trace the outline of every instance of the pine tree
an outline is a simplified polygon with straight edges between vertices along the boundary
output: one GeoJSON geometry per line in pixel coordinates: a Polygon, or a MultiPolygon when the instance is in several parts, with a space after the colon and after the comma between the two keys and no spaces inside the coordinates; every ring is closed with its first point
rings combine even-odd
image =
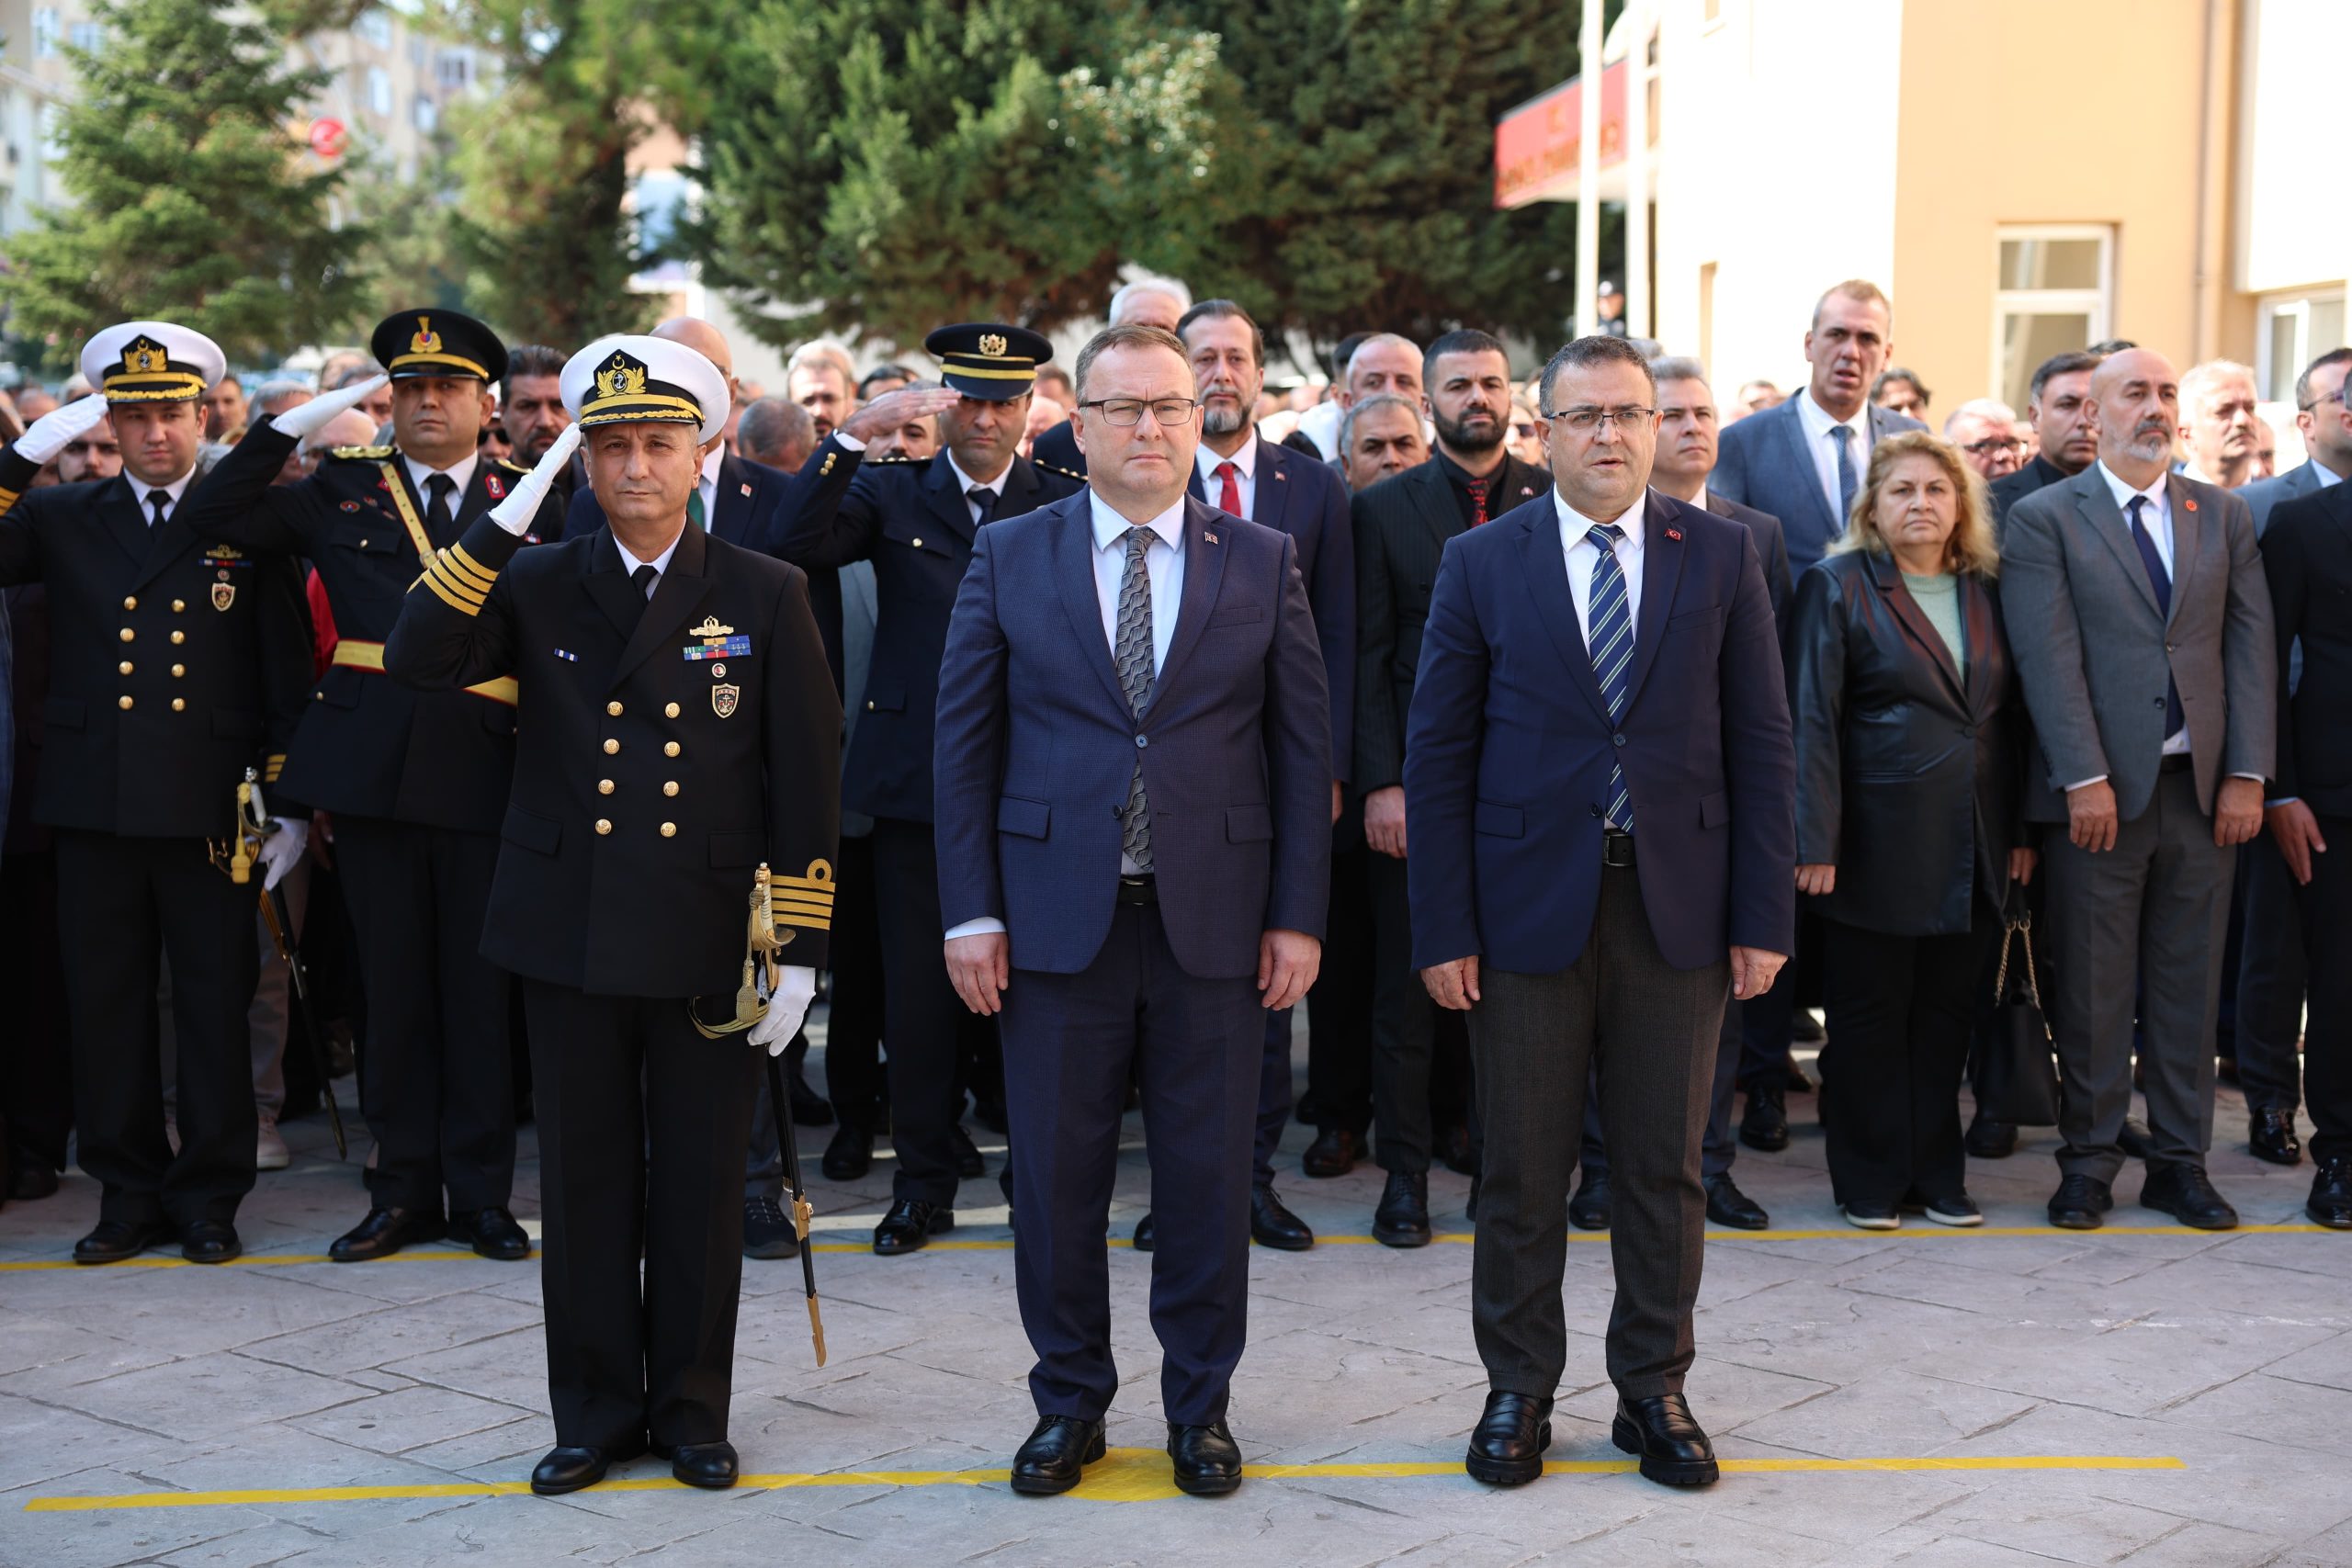
{"type": "Polygon", "coordinates": [[[315,168],[294,128],[308,120],[304,106],[326,83],[327,73],[286,70],[279,36],[265,25],[203,0],[99,0],[96,12],[108,40],[98,52],[73,51],[81,89],[62,112],[60,175],[74,204],[45,213],[36,227],[9,239],[0,285],[14,338],[42,342],[53,363],[68,363],[89,333],[118,320],[167,318],[213,336],[233,362],[263,363],[346,321],[358,309],[368,237],[363,227],[335,227],[331,208],[345,175],[339,167],[315,168]]]}

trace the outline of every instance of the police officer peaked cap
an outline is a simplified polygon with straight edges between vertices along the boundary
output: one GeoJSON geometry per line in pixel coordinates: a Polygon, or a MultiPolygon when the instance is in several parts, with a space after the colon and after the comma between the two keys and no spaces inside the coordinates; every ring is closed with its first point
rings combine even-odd
{"type": "Polygon", "coordinates": [[[732,404],[729,379],[708,357],[681,344],[648,335],[618,334],[598,340],[572,355],[560,373],[560,387],[564,404],[582,429],[624,423],[676,423],[695,426],[698,442],[707,442],[721,434],[732,404]]]}
{"type": "Polygon", "coordinates": [[[1051,360],[1053,349],[1049,339],[1029,329],[1001,323],[966,323],[939,328],[924,338],[924,350],[940,362],[944,384],[968,398],[995,401],[1011,400],[1033,390],[1036,367],[1051,360]]]}
{"type": "Polygon", "coordinates": [[[199,333],[164,321],[141,321],[111,326],[91,338],[79,358],[81,373],[111,403],[196,400],[226,374],[225,355],[214,342],[199,333]]]}
{"type": "Polygon", "coordinates": [[[370,337],[370,352],[393,380],[429,378],[471,378],[492,384],[500,381],[505,374],[508,355],[501,340],[486,324],[454,310],[430,307],[398,311],[380,321],[370,337]]]}

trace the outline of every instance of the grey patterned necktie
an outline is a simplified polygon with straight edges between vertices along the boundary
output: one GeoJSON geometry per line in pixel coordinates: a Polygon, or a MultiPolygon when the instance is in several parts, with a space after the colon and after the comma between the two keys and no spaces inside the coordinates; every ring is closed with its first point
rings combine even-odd
{"type": "MultiPolygon", "coordinates": [[[[1132,526],[1125,536],[1126,554],[1118,596],[1114,663],[1135,721],[1139,724],[1150,700],[1153,682],[1153,633],[1151,588],[1146,566],[1147,550],[1156,535],[1148,526],[1132,526]]],[[[1122,850],[1142,874],[1152,873],[1149,811],[1145,793],[1141,758],[1142,738],[1138,733],[1136,757],[1123,821],[1122,850]]]]}

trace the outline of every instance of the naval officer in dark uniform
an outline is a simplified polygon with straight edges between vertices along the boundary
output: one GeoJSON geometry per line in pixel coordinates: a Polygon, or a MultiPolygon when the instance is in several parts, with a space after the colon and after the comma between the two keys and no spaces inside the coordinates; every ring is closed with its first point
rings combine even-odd
{"type": "MultiPolygon", "coordinates": [[[[413,692],[383,675],[383,643],[424,562],[512,492],[528,470],[477,453],[480,434],[495,414],[489,387],[506,373],[506,350],[488,326],[451,310],[398,310],[376,328],[370,347],[391,378],[394,444],[333,448],[312,477],[285,486],[271,483],[298,442],[383,385],[379,377],[257,423],[189,497],[187,524],[200,537],[315,564],[339,633],[331,666],[315,682],[287,761],[287,788],[333,818],[335,851],[356,933],[370,1022],[361,1062],[361,1102],[377,1147],[366,1218],[329,1249],[334,1261],[369,1261],[447,1235],[497,1260],[526,1258],[531,1243],[509,1210],[516,1150],[507,976],[479,952],[505,795],[512,775],[516,705],[512,678],[448,692],[413,692]]],[[[562,531],[560,501],[551,495],[530,518],[526,536],[551,540],[562,531]]]]}
{"type": "Polygon", "coordinates": [[[534,1471],[535,1492],[573,1492],[651,1446],[689,1485],[731,1486],[739,1467],[727,1434],[741,1242],[741,1180],[760,1047],[779,1051],[799,1026],[827,953],[836,850],[840,709],[802,572],[690,525],[687,501],[729,410],[726,378],[699,353],[658,338],[619,335],[591,344],[565,365],[561,389],[577,422],[491,512],[429,560],[386,641],[386,670],[407,685],[445,691],[503,678],[517,682],[517,750],[481,949],[521,981],[530,1039],[542,1166],[543,1272],[551,1402],[559,1444],[534,1471]],[[690,1008],[731,1018],[745,965],[748,900],[760,865],[772,868],[781,974],[766,1012],[744,1035],[707,1033],[690,1008]],[[608,522],[594,534],[526,551],[523,537],[576,446],[608,522]]]}
{"type": "Polygon", "coordinates": [[[933,835],[933,728],[950,614],[980,528],[1080,491],[1083,478],[1018,457],[1036,367],[1050,358],[1053,345],[1042,335],[1012,325],[978,323],[940,328],[923,344],[941,364],[944,392],[906,390],[876,402],[829,435],[803,468],[800,494],[779,511],[775,553],[810,570],[872,560],[877,604],[870,671],[842,784],[844,805],[876,819],[872,839],[889,1010],[887,1043],[893,1144],[898,1156],[893,1204],[874,1233],[876,1253],[910,1253],[951,1226],[958,1183],[956,1067],[959,1030],[969,1026],[942,966],[937,862],[933,835]],[[936,412],[944,449],[931,459],[862,462],[865,429],[860,421],[888,401],[893,424],[936,412]]]}
{"type": "Polygon", "coordinates": [[[100,332],[84,350],[82,371],[99,391],[41,418],[0,456],[0,585],[45,582],[50,601],[51,677],[35,820],[54,829],[79,1164],[103,1186],[99,1223],[74,1248],[77,1263],[119,1262],[175,1235],[191,1262],[227,1263],[243,1251],[232,1219],[254,1179],[257,1134],[246,1022],[258,973],[254,898],[301,857],[309,815],[274,789],[310,674],[308,620],[292,567],[235,547],[200,542],[181,514],[199,458],[202,392],[225,374],[221,352],[204,335],[167,323],[135,321],[100,332]],[[125,468],[112,479],[28,491],[41,466],[110,413],[125,468]],[[168,956],[176,1046],[178,1151],[166,1141],[156,1008],[160,962],[168,956]],[[285,820],[260,844],[258,867],[238,829],[237,787],[251,769],[285,820]],[[244,884],[228,874],[232,859],[248,861],[244,884]]]}

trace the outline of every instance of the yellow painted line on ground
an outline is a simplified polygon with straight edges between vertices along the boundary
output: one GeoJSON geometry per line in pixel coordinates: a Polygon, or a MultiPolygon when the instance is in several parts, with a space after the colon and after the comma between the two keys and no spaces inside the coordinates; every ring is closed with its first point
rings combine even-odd
{"type": "MultiPolygon", "coordinates": [[[[1956,1228],[1925,1224],[1888,1232],[1862,1231],[1852,1227],[1762,1230],[1709,1229],[1707,1240],[1779,1242],[1826,1240],[1951,1240],[2055,1237],[2111,1239],[2157,1236],[2220,1238],[2250,1235],[2335,1235],[2316,1224],[2244,1224],[2226,1232],[2211,1232],[2183,1225],[2118,1225],[2089,1232],[2039,1226],[1956,1228]]],[[[160,1253],[94,1269],[171,1269],[206,1267],[282,1267],[330,1263],[326,1254],[261,1254],[245,1256],[227,1265],[194,1265],[180,1258],[160,1253]]],[[[924,1251],[1010,1251],[1015,1244],[1011,1236],[974,1239],[932,1239],[924,1251]]],[[[409,1249],[376,1262],[489,1262],[469,1252],[409,1249]]],[[[63,1258],[0,1262],[0,1273],[53,1270],[84,1267],[63,1258]]],[[[870,1245],[860,1242],[817,1242],[812,1248],[818,1254],[871,1255],[870,1245]]],[[[1317,1246],[1376,1246],[1375,1237],[1361,1235],[1318,1235],[1317,1246]]],[[[1476,1240],[1473,1232],[1436,1234],[1431,1240],[1437,1245],[1466,1245],[1476,1240]]],[[[1610,1233],[1570,1231],[1570,1243],[1607,1244],[1610,1233]]],[[[1106,1237],[1112,1248],[1130,1247],[1128,1236],[1106,1237]]]]}
{"type": "MultiPolygon", "coordinates": [[[[526,1495],[527,1481],[434,1484],[182,1492],[162,1491],[121,1495],[37,1497],[24,1504],[25,1512],[74,1512],[526,1495]]],[[[1984,1457],[1730,1459],[1720,1462],[1728,1474],[1925,1472],[2142,1471],[2186,1469],[2178,1458],[2127,1456],[1987,1456],[1984,1457]]],[[[1165,1453],[1153,1450],[1118,1447],[1090,1469],[1072,1497],[1110,1503],[1179,1497],[1165,1453]]],[[[1010,1472],[1001,1467],[952,1471],[877,1471],[744,1474],[740,1486],[773,1490],[829,1487],[916,1487],[1005,1483],[1010,1472]]],[[[1435,1461],[1245,1465],[1244,1477],[1260,1480],[1395,1480],[1464,1476],[1460,1460],[1435,1461]]],[[[1610,1475],[1634,1472],[1633,1460],[1547,1461],[1546,1474],[1610,1475]]],[[[594,1489],[599,1492],[686,1490],[671,1477],[609,1479],[594,1489]]]]}

